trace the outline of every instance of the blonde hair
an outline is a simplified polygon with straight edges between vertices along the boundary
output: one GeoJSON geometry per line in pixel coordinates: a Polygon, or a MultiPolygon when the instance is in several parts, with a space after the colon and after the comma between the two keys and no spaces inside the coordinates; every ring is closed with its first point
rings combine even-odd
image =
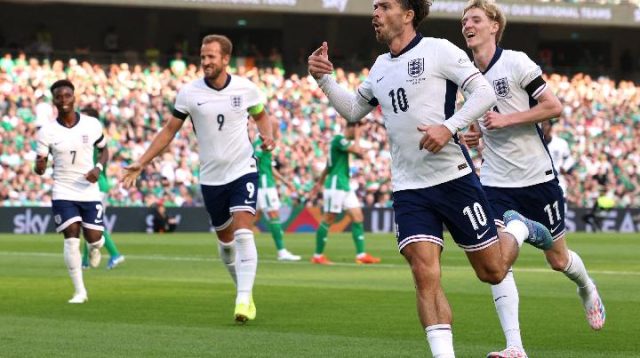
{"type": "Polygon", "coordinates": [[[233,47],[231,40],[227,37],[223,35],[212,34],[204,37],[202,41],[202,45],[208,44],[210,43],[217,42],[220,46],[221,51],[223,55],[231,55],[233,47]]]}
{"type": "Polygon", "coordinates": [[[492,0],[469,0],[463,12],[463,16],[468,11],[473,8],[477,8],[481,10],[486,14],[489,19],[498,23],[499,28],[496,34],[496,44],[500,43],[504,30],[506,26],[506,18],[503,12],[496,3],[492,0]]]}

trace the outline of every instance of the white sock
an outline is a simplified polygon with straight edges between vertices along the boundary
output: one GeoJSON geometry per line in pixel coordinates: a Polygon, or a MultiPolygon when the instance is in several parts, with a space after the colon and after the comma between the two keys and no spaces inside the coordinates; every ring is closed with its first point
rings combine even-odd
{"type": "Polygon", "coordinates": [[[255,279],[258,259],[257,250],[255,244],[253,232],[247,229],[239,229],[234,232],[234,236],[236,245],[236,262],[237,286],[237,293],[236,304],[243,303],[247,304],[249,303],[255,279]]]}
{"type": "Polygon", "coordinates": [[[223,263],[227,269],[235,284],[237,285],[236,267],[235,264],[236,260],[236,256],[235,241],[232,241],[228,243],[223,242],[218,240],[218,245],[219,255],[223,263]]]}
{"type": "Polygon", "coordinates": [[[519,247],[521,247],[523,243],[528,236],[529,235],[529,231],[526,225],[522,221],[518,220],[511,220],[505,227],[503,231],[513,235],[517,242],[519,247]]]}
{"type": "Polygon", "coordinates": [[[495,306],[506,340],[506,347],[515,346],[519,348],[523,348],[520,332],[518,315],[519,303],[519,296],[511,268],[501,283],[491,286],[495,306]]]}
{"type": "Polygon", "coordinates": [[[99,249],[103,247],[105,242],[105,240],[104,236],[101,236],[100,240],[97,241],[93,243],[88,243],[89,249],[99,249]]]}
{"type": "Polygon", "coordinates": [[[577,253],[569,250],[569,262],[563,272],[568,278],[575,282],[578,287],[587,293],[589,293],[593,287],[595,287],[588,274],[585,267],[583,262],[577,253]]]}
{"type": "Polygon", "coordinates": [[[436,325],[428,326],[425,330],[427,338],[432,354],[434,358],[454,358],[455,356],[454,352],[451,325],[447,324],[438,324],[436,325]]]}
{"type": "Polygon", "coordinates": [[[86,293],[86,289],[84,285],[81,265],[80,238],[68,238],[64,240],[64,247],[63,254],[65,263],[68,269],[68,271],[75,289],[75,294],[86,293]]]}

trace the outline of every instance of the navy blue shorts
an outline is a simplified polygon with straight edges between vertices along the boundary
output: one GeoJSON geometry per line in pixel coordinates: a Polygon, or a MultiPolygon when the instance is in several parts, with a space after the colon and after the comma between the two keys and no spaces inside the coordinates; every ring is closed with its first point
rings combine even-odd
{"type": "Polygon", "coordinates": [[[550,231],[555,240],[563,236],[565,232],[565,203],[562,189],[559,184],[555,179],[551,181],[527,187],[517,188],[511,188],[483,187],[490,203],[493,214],[496,219],[496,224],[500,227],[504,226],[502,219],[504,212],[508,210],[515,210],[528,218],[539,222],[546,226],[550,231]]]}
{"type": "Polygon", "coordinates": [[[228,227],[232,221],[231,213],[238,211],[247,211],[255,215],[256,211],[256,207],[258,184],[258,173],[249,173],[225,185],[215,186],[201,185],[201,188],[206,209],[209,214],[211,223],[217,232],[228,227]]]}
{"type": "Polygon", "coordinates": [[[396,235],[400,252],[408,244],[424,241],[444,246],[443,235],[443,223],[447,226],[458,246],[468,252],[481,250],[498,241],[496,226],[485,195],[476,174],[472,173],[463,177],[428,188],[397,191],[393,195],[393,204],[396,226],[396,235]]]}
{"type": "Polygon", "coordinates": [[[101,231],[104,231],[104,226],[103,219],[104,209],[103,204],[99,201],[84,202],[64,200],[52,200],[52,209],[57,232],[63,232],[70,224],[77,222],[81,222],[83,227],[89,229],[101,231]]]}

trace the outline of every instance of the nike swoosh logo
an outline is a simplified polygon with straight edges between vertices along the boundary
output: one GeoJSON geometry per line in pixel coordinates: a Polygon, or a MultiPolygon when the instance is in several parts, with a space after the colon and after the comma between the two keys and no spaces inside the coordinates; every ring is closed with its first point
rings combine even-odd
{"type": "Polygon", "coordinates": [[[496,302],[501,299],[504,298],[508,297],[505,295],[501,296],[500,296],[495,299],[494,302],[496,302]]]}
{"type": "Polygon", "coordinates": [[[62,143],[62,141],[55,143],[52,144],[55,146],[56,146],[62,143]]]}
{"type": "Polygon", "coordinates": [[[197,106],[200,106],[207,103],[212,102],[210,101],[205,101],[203,102],[197,102],[197,106]]]}
{"type": "Polygon", "coordinates": [[[97,224],[102,223],[102,220],[97,220],[98,219],[94,220],[95,224],[96,222],[97,224]]]}
{"type": "Polygon", "coordinates": [[[489,228],[487,229],[481,234],[477,234],[477,239],[479,240],[483,238],[489,230],[489,228]]]}
{"type": "Polygon", "coordinates": [[[553,233],[559,229],[561,225],[560,223],[559,225],[558,225],[550,230],[551,233],[553,233]]]}
{"type": "Polygon", "coordinates": [[[245,200],[244,203],[247,204],[254,204],[255,202],[256,201],[251,201],[245,200]]]}
{"type": "Polygon", "coordinates": [[[382,78],[377,79],[376,83],[379,83],[385,76],[380,77],[382,78]]]}

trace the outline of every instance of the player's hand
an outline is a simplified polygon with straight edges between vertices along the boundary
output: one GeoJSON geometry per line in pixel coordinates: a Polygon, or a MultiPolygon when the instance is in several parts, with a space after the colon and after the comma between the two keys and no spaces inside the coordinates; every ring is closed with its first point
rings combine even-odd
{"type": "Polygon", "coordinates": [[[97,182],[98,179],[100,174],[100,169],[96,167],[92,168],[86,175],[85,173],[85,179],[89,181],[90,183],[94,183],[97,182]]]}
{"type": "Polygon", "coordinates": [[[462,134],[461,137],[462,140],[468,148],[477,148],[480,144],[480,138],[482,137],[482,133],[476,124],[472,123],[468,131],[462,134]]]}
{"type": "Polygon", "coordinates": [[[327,42],[323,42],[322,46],[315,50],[308,58],[308,69],[310,74],[318,81],[323,75],[327,74],[331,74],[333,71],[333,65],[331,61],[329,61],[328,54],[328,47],[327,42]]]}
{"type": "Polygon", "coordinates": [[[262,140],[261,148],[265,151],[270,152],[274,150],[275,148],[275,140],[274,142],[273,138],[266,138],[261,135],[260,136],[260,137],[262,140]]]}
{"type": "Polygon", "coordinates": [[[449,141],[452,137],[452,133],[448,128],[443,125],[420,125],[417,129],[424,134],[420,141],[419,148],[420,150],[425,149],[435,154],[439,152],[449,141]]]}
{"type": "Polygon", "coordinates": [[[511,121],[510,121],[508,116],[492,111],[487,111],[483,117],[484,121],[484,126],[490,130],[504,128],[512,125],[511,121]]]}
{"type": "Polygon", "coordinates": [[[140,174],[142,169],[142,165],[136,162],[124,168],[125,169],[125,173],[123,179],[123,183],[125,187],[130,188],[128,187],[133,187],[136,183],[137,178],[140,174]]]}

